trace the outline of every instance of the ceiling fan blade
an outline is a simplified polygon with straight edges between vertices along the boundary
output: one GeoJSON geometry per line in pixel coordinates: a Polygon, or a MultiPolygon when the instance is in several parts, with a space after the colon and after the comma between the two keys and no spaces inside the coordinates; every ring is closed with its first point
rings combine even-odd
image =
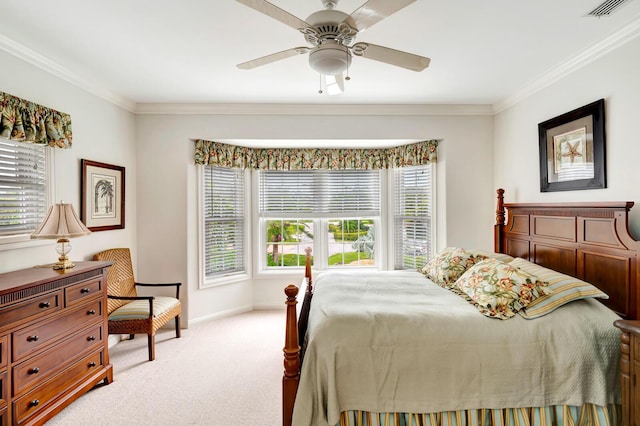
{"type": "Polygon", "coordinates": [[[268,55],[245,62],[237,65],[238,68],[243,69],[251,69],[274,62],[280,60],[288,58],[297,55],[306,53],[311,49],[307,47],[296,47],[268,55]]]}
{"type": "Polygon", "coordinates": [[[421,71],[428,67],[430,62],[430,58],[417,55],[377,45],[369,43],[360,42],[353,45],[352,48],[352,52],[355,56],[359,56],[415,71],[421,71]]]}
{"type": "Polygon", "coordinates": [[[349,16],[355,22],[357,30],[360,31],[370,27],[381,20],[389,16],[416,1],[417,0],[369,0],[349,16]]]}
{"type": "Polygon", "coordinates": [[[304,21],[265,0],[237,0],[238,2],[275,19],[295,29],[307,28],[311,26],[304,21]]]}

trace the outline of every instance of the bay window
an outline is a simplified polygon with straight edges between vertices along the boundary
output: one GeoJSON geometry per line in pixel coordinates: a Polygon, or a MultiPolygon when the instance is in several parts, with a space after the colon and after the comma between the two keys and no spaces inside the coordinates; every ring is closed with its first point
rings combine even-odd
{"type": "Polygon", "coordinates": [[[247,207],[245,202],[247,185],[244,171],[240,169],[213,167],[204,167],[202,186],[203,195],[202,220],[203,254],[202,258],[204,281],[246,273],[246,223],[247,207]]]}

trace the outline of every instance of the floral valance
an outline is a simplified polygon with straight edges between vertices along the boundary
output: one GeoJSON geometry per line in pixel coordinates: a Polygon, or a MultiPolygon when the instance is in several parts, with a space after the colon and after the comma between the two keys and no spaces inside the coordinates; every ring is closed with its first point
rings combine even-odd
{"type": "Polygon", "coordinates": [[[71,118],[68,114],[57,111],[11,95],[0,91],[0,106],[1,110],[0,131],[0,136],[7,139],[47,145],[62,148],[70,148],[72,144],[72,137],[71,118]]]}
{"type": "Polygon", "coordinates": [[[250,148],[203,140],[196,140],[195,157],[196,164],[235,168],[269,170],[302,170],[325,169],[341,170],[350,169],[382,169],[422,165],[436,161],[438,140],[431,140],[390,148],[368,149],[296,148],[250,148]]]}

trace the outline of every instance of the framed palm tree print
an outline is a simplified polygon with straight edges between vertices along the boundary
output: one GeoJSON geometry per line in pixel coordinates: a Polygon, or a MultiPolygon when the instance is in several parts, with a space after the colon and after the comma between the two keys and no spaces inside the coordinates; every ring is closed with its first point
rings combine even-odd
{"type": "Polygon", "coordinates": [[[119,229],[123,229],[125,225],[125,168],[100,162],[82,159],[81,164],[82,173],[81,186],[81,219],[92,232],[119,229]]]}

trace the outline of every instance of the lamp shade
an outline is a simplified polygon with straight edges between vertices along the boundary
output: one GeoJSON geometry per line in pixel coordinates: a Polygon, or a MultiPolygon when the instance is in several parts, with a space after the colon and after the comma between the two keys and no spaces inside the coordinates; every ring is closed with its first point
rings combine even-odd
{"type": "Polygon", "coordinates": [[[31,238],[38,239],[53,239],[77,237],[89,234],[92,232],[81,222],[71,204],[63,203],[51,205],[45,218],[39,226],[31,236],[31,238]]]}

